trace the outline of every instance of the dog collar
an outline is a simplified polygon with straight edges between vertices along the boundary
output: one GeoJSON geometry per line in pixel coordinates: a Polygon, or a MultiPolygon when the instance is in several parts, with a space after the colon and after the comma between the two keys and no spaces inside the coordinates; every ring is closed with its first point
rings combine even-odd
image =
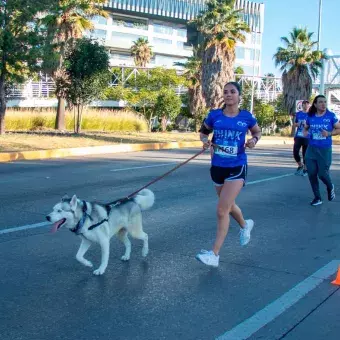
{"type": "Polygon", "coordinates": [[[77,235],[81,234],[81,231],[85,223],[87,217],[91,218],[87,213],[87,206],[85,201],[82,201],[83,205],[82,210],[83,211],[83,215],[81,219],[78,222],[75,228],[71,229],[70,230],[77,235]]]}
{"type": "MultiPolygon", "coordinates": [[[[82,201],[83,205],[82,211],[83,209],[83,215],[81,219],[78,222],[75,228],[71,229],[70,230],[77,235],[81,235],[81,231],[85,223],[87,217],[90,217],[88,218],[92,219],[90,215],[87,214],[87,206],[85,201],[82,201]]],[[[106,222],[108,222],[108,219],[103,219],[103,220],[95,224],[91,225],[88,229],[88,230],[92,230],[97,227],[106,222]]]]}

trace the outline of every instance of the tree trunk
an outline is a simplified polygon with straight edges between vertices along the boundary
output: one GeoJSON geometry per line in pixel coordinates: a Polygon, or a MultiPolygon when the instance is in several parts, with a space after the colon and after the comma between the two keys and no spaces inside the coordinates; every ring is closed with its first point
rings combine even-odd
{"type": "Polygon", "coordinates": [[[62,97],[57,97],[58,101],[57,111],[55,125],[55,129],[58,130],[65,130],[65,99],[62,97]]]}
{"type": "MultiPolygon", "coordinates": [[[[148,132],[151,133],[152,131],[152,121],[153,115],[151,114],[148,120],[148,132]]],[[[145,113],[144,116],[145,118],[145,113]]]]}
{"type": "Polygon", "coordinates": [[[81,127],[81,105],[77,105],[77,110],[76,125],[76,131],[74,131],[78,134],[80,133],[81,127]]]}
{"type": "Polygon", "coordinates": [[[309,100],[312,92],[312,79],[309,74],[307,67],[303,66],[300,66],[282,74],[283,94],[283,102],[285,107],[290,114],[291,126],[291,136],[294,136],[295,131],[295,127],[293,125],[294,122],[292,118],[296,111],[296,100],[309,100]]]}
{"type": "Polygon", "coordinates": [[[0,115],[0,135],[4,135],[5,133],[5,112],[1,112],[2,110],[1,108],[0,115]]]}
{"type": "Polygon", "coordinates": [[[166,132],[167,124],[167,118],[166,116],[162,116],[161,120],[161,124],[162,132],[166,132]]]}
{"type": "Polygon", "coordinates": [[[201,85],[199,85],[195,87],[188,90],[189,102],[189,106],[190,112],[194,119],[195,123],[195,130],[197,133],[200,127],[206,111],[207,111],[206,106],[205,100],[202,94],[202,89],[201,85]]]}
{"type": "Polygon", "coordinates": [[[223,101],[223,89],[226,83],[234,78],[234,72],[233,70],[235,58],[235,50],[223,48],[221,45],[212,45],[204,51],[202,67],[202,81],[203,93],[208,108],[211,109],[220,107],[223,101]]]}
{"type": "Polygon", "coordinates": [[[1,78],[0,83],[0,135],[4,135],[5,133],[5,123],[6,105],[6,99],[5,88],[5,84],[3,80],[1,78]]]}

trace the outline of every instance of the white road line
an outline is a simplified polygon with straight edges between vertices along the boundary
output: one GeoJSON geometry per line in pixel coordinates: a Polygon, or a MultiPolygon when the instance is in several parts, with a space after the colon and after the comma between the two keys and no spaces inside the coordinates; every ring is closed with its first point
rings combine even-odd
{"type": "MultiPolygon", "coordinates": [[[[34,224],[17,227],[14,227],[0,230],[0,235],[5,234],[11,233],[19,231],[37,228],[46,226],[52,224],[48,222],[42,222],[40,223],[34,224]]],[[[264,179],[247,182],[247,185],[250,185],[265,182],[283,178],[288,177],[292,175],[291,173],[284,175],[266,178],[264,179]]],[[[145,168],[143,167],[136,167],[134,168],[128,168],[124,169],[110,170],[113,171],[121,171],[129,169],[145,168]]],[[[170,164],[178,164],[176,163],[167,163],[162,165],[158,164],[157,166],[162,166],[170,164]]],[[[148,166],[151,167],[153,166],[148,166]]]]}
{"type": "Polygon", "coordinates": [[[21,227],[16,227],[0,230],[0,235],[2,234],[6,234],[19,231],[25,230],[32,229],[40,227],[45,227],[43,226],[51,225],[51,223],[49,222],[42,222],[38,223],[29,225],[19,226],[21,227]]]}
{"type": "Polygon", "coordinates": [[[290,290],[255,314],[238,325],[217,338],[217,340],[243,340],[247,339],[263,327],[272,321],[296,303],[311,291],[336,272],[340,262],[340,260],[333,260],[310,276],[298,284],[290,290]]]}
{"type": "Polygon", "coordinates": [[[283,178],[288,177],[293,175],[293,173],[289,173],[289,174],[282,175],[268,178],[266,178],[259,180],[252,181],[245,183],[248,185],[256,184],[260,183],[274,180],[283,178]]]}
{"type": "Polygon", "coordinates": [[[178,164],[177,162],[172,162],[168,163],[160,164],[146,166],[142,166],[126,168],[116,169],[110,170],[110,172],[118,172],[128,170],[141,169],[148,168],[159,167],[171,165],[178,164]]]}

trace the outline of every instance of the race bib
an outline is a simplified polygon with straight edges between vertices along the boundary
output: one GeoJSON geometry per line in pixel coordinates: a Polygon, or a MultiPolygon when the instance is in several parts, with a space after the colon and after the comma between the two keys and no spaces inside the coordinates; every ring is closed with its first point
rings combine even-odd
{"type": "Polygon", "coordinates": [[[215,150],[215,154],[216,154],[222,157],[237,157],[238,151],[238,146],[220,145],[218,145],[218,149],[216,146],[215,150]]]}
{"type": "Polygon", "coordinates": [[[323,136],[322,136],[321,132],[317,133],[314,133],[312,134],[313,140],[323,140],[327,138],[323,136]]]}

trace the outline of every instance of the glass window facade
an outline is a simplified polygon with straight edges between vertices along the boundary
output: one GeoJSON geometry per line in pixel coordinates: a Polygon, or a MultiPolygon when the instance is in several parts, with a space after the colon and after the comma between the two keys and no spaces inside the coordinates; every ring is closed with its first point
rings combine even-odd
{"type": "Polygon", "coordinates": [[[107,31],[106,30],[98,29],[94,29],[94,30],[90,32],[90,36],[95,39],[106,40],[107,31]]]}
{"type": "Polygon", "coordinates": [[[180,41],[177,41],[177,48],[180,49],[184,49],[184,42],[180,41]]]}
{"type": "Polygon", "coordinates": [[[177,31],[177,35],[184,38],[187,38],[187,30],[185,29],[178,28],[177,31]]]}
{"type": "Polygon", "coordinates": [[[155,33],[159,33],[163,34],[172,35],[173,33],[173,28],[169,26],[164,25],[156,23],[154,23],[153,28],[153,29],[155,33]]]}
{"type": "Polygon", "coordinates": [[[236,58],[239,59],[245,59],[245,49],[244,47],[236,46],[235,53],[236,51],[236,58]]]}
{"type": "Polygon", "coordinates": [[[140,35],[134,34],[125,33],[119,32],[112,32],[111,39],[114,40],[123,40],[130,43],[131,44],[139,38],[147,38],[147,36],[140,35]]]}
{"type": "Polygon", "coordinates": [[[112,18],[112,25],[115,26],[125,27],[130,28],[144,30],[148,30],[148,25],[146,21],[143,21],[135,19],[126,18],[114,16],[112,18]]]}
{"type": "Polygon", "coordinates": [[[173,57],[158,55],[157,55],[155,60],[157,65],[168,66],[166,67],[171,67],[175,66],[175,63],[178,62],[184,62],[183,59],[180,59],[173,57]]]}
{"type": "Polygon", "coordinates": [[[96,16],[92,18],[91,21],[96,24],[108,25],[107,24],[107,19],[104,17],[100,16],[96,16]]]}
{"type": "Polygon", "coordinates": [[[153,38],[153,43],[159,45],[172,45],[172,40],[165,39],[159,38],[153,38]]]}

